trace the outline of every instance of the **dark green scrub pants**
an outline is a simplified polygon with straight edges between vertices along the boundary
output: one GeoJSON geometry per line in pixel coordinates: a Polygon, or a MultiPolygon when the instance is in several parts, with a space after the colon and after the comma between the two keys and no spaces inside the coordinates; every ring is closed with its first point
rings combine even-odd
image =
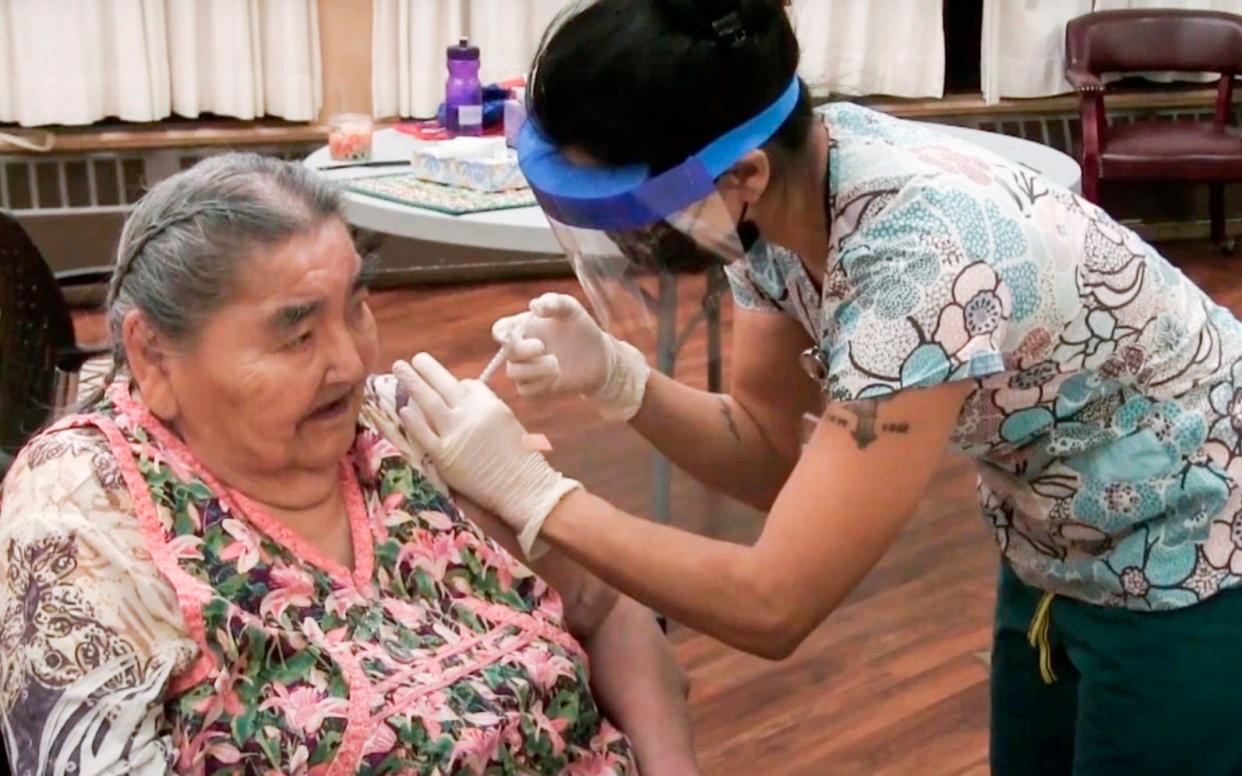
{"type": "Polygon", "coordinates": [[[1047,684],[1041,676],[1039,651],[1028,642],[1028,631],[1044,593],[1021,582],[1007,564],[1002,563],[996,614],[991,687],[992,709],[991,760],[995,776],[1126,776],[1166,774],[1173,776],[1242,776],[1242,589],[1222,592],[1197,605],[1170,612],[1145,613],[1095,606],[1061,597],[1052,598],[1047,617],[1048,650],[1056,680],[1047,684]]]}

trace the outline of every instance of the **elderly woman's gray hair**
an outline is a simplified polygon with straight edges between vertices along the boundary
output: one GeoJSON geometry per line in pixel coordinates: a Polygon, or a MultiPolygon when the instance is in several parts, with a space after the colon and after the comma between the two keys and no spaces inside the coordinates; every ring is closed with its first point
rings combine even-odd
{"type": "Polygon", "coordinates": [[[296,164],[248,153],[229,153],[209,158],[157,184],[140,200],[126,222],[119,243],[116,266],[107,297],[107,318],[118,366],[123,362],[122,325],[130,310],[140,309],[154,328],[175,342],[192,336],[203,321],[218,309],[228,294],[242,264],[259,254],[261,248],[275,246],[341,213],[339,190],[313,171],[296,164]]]}

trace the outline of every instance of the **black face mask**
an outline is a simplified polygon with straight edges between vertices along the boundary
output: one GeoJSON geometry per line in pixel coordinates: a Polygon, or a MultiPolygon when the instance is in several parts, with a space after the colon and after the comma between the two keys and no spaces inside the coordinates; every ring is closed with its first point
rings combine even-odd
{"type": "Polygon", "coordinates": [[[757,225],[752,221],[747,220],[746,216],[748,212],[749,204],[745,203],[741,212],[737,226],[737,233],[744,252],[749,253],[753,247],[758,241],[761,235],[757,225]]]}

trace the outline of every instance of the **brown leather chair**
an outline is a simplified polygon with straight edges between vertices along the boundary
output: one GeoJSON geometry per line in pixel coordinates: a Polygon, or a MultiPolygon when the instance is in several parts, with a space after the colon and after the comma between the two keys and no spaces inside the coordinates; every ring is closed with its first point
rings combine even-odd
{"type": "Polygon", "coordinates": [[[1242,181],[1242,130],[1230,125],[1233,79],[1242,69],[1242,16],[1220,12],[1162,9],[1093,12],[1073,19],[1066,26],[1066,78],[1081,96],[1083,195],[1098,204],[1100,180],[1174,180],[1209,183],[1212,240],[1219,246],[1225,243],[1224,183],[1242,181]],[[1140,71],[1212,72],[1220,74],[1213,121],[1146,121],[1109,126],[1105,110],[1103,74],[1140,71]]]}

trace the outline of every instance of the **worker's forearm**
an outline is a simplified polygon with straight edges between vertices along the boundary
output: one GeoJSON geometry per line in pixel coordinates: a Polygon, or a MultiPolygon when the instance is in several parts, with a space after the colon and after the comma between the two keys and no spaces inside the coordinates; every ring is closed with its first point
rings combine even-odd
{"type": "Polygon", "coordinates": [[[728,395],[713,394],[686,386],[663,374],[652,372],[641,409],[631,422],[632,426],[675,464],[704,484],[761,510],[768,510],[796,462],[777,450],[750,414],[728,395]]]}
{"type": "Polygon", "coordinates": [[[627,514],[581,489],[566,496],[544,522],[541,537],[611,585],[658,612],[742,650],[770,658],[786,655],[798,636],[789,626],[788,605],[795,599],[762,582],[762,570],[754,570],[753,548],[698,536],[627,514]]]}
{"type": "Polygon", "coordinates": [[[686,697],[687,686],[685,676],[652,613],[631,599],[622,598],[587,641],[592,667],[591,684],[604,711],[626,733],[634,747],[643,776],[693,776],[698,770],[693,748],[686,697]]]}

